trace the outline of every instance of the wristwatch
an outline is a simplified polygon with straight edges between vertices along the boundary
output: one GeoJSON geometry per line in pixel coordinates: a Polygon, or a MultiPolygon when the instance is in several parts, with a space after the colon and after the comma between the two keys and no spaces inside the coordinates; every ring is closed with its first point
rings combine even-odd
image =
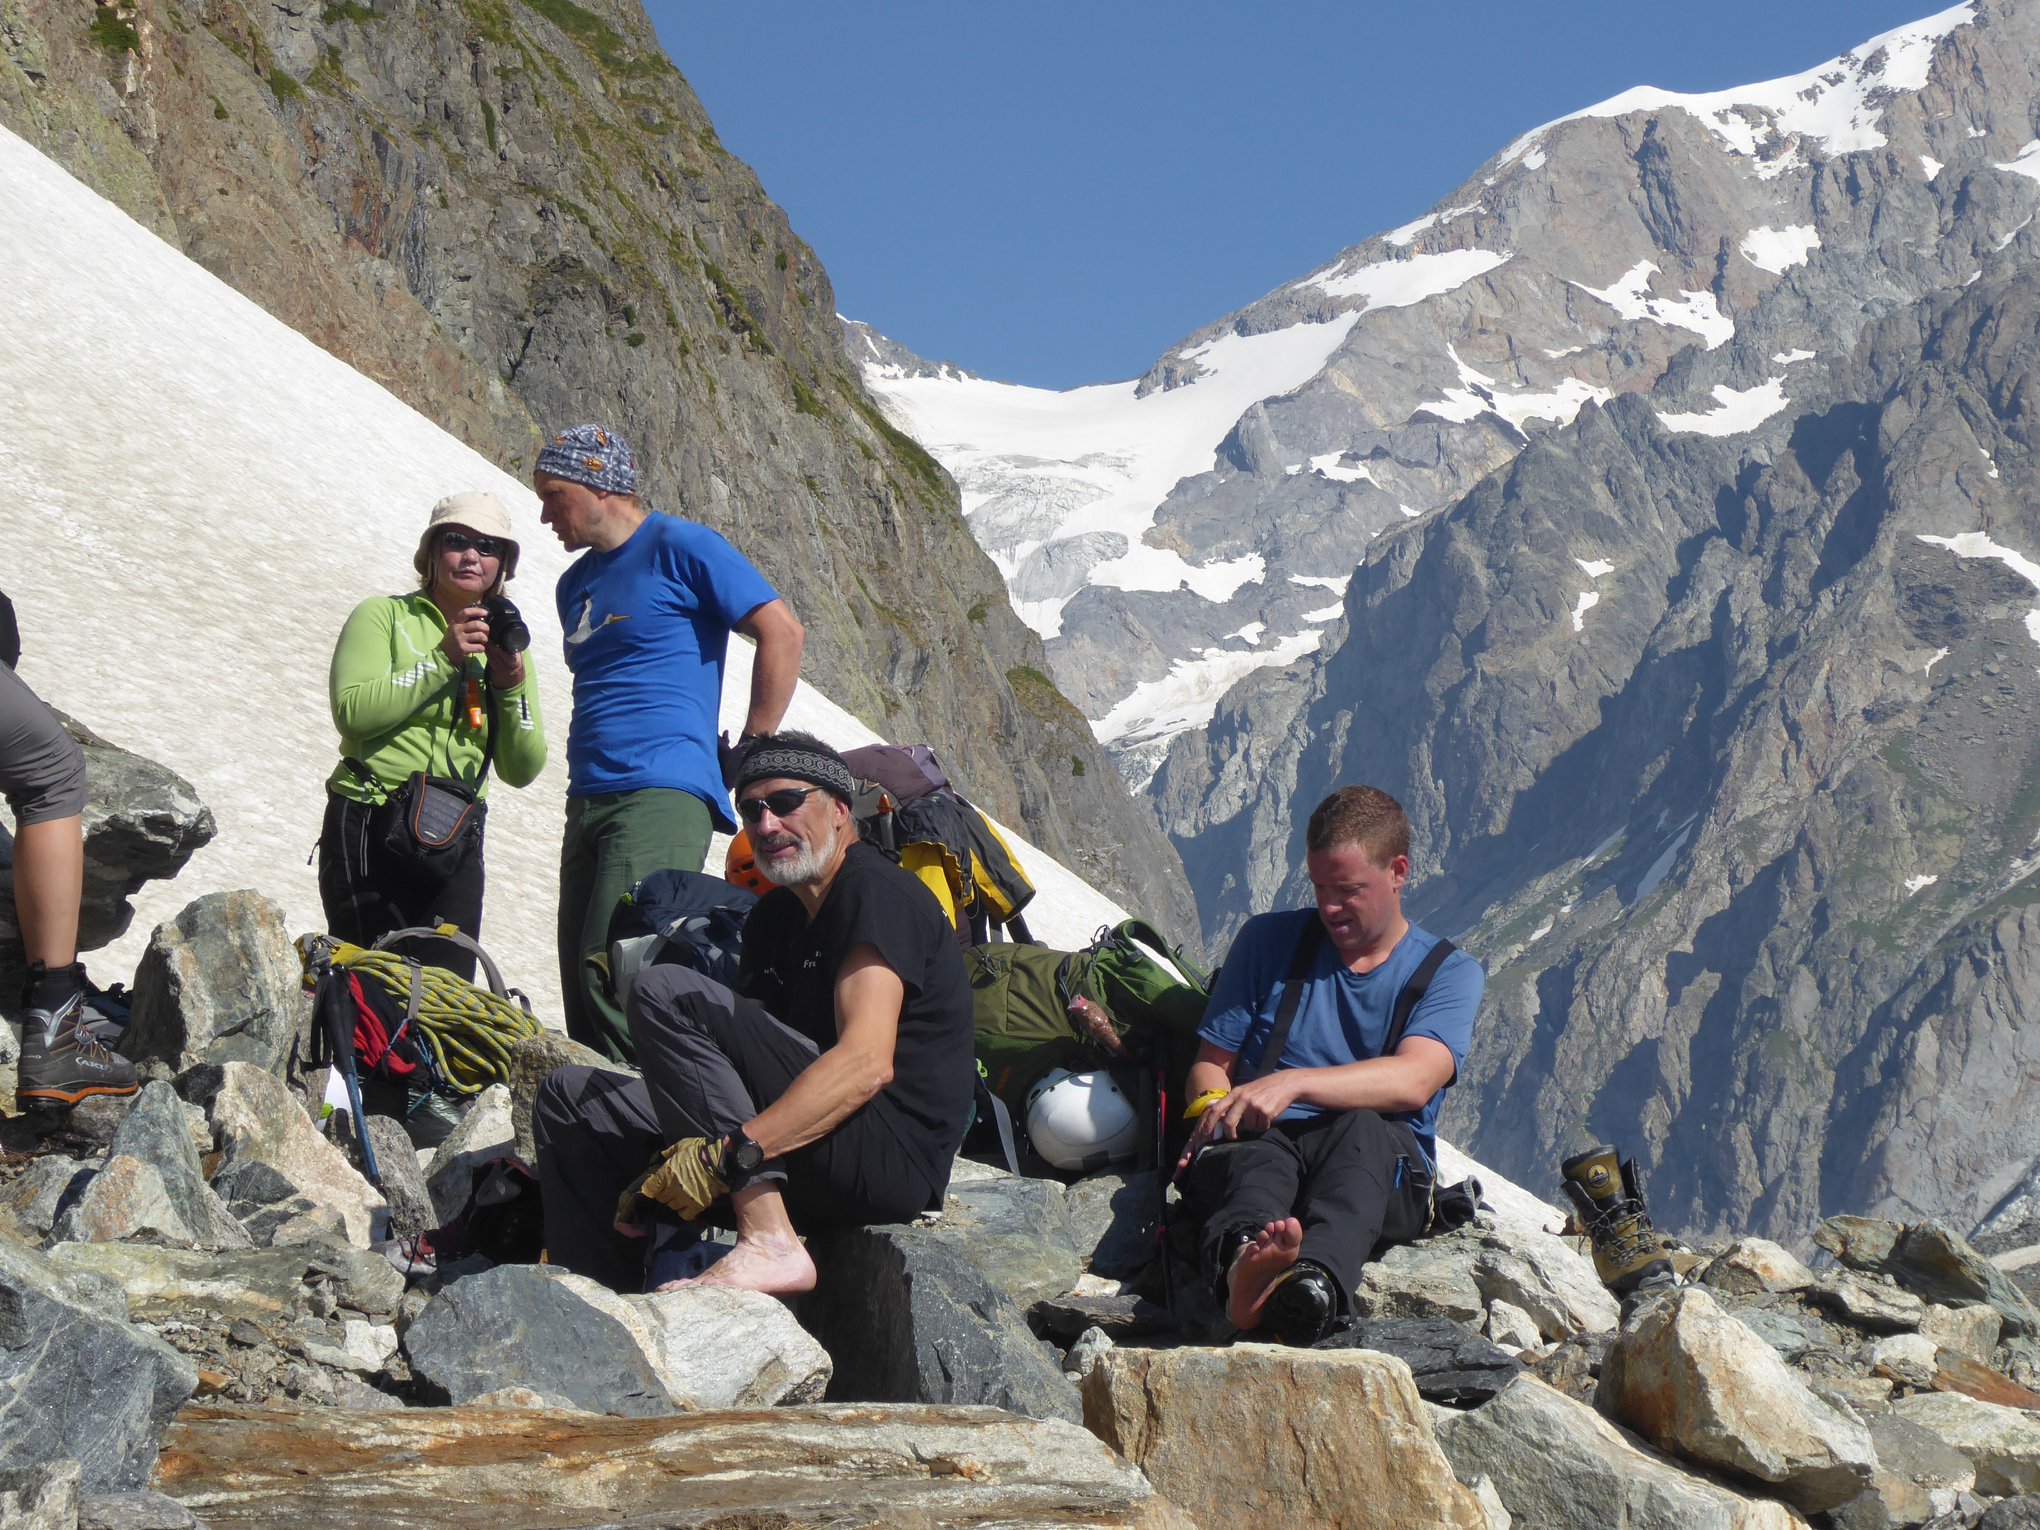
{"type": "Polygon", "coordinates": [[[758,1175],[765,1163],[764,1150],[739,1128],[724,1139],[720,1173],[726,1184],[734,1190],[742,1187],[758,1175]]]}

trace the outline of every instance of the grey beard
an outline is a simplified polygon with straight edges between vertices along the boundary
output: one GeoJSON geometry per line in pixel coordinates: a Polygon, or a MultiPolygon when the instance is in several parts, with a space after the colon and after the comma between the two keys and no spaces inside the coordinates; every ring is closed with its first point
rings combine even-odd
{"type": "Polygon", "coordinates": [[[832,826],[826,839],[820,843],[807,845],[788,861],[774,861],[758,860],[758,868],[761,874],[777,886],[790,886],[814,880],[826,869],[834,855],[837,844],[837,830],[832,826]]]}

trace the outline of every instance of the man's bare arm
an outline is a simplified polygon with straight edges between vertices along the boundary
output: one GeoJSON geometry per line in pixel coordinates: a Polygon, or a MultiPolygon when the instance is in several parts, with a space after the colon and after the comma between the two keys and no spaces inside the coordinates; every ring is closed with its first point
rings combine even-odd
{"type": "Polygon", "coordinates": [[[820,1139],[891,1082],[899,1020],[904,1001],[904,984],[873,947],[862,944],[852,950],[839,973],[835,987],[837,1041],[794,1078],[787,1091],[744,1126],[744,1131],[771,1159],[820,1139]]]}
{"type": "Polygon", "coordinates": [[[1291,1106],[1300,1103],[1336,1110],[1371,1109],[1386,1114],[1414,1112],[1454,1079],[1456,1068],[1450,1049],[1429,1037],[1406,1037],[1391,1056],[1329,1067],[1279,1069],[1238,1087],[1206,1112],[1219,1114],[1212,1131],[1228,1125],[1235,1131],[1264,1131],[1291,1106]]]}
{"type": "Polygon", "coordinates": [[[804,628],[782,599],[776,599],[754,609],[737,624],[736,630],[755,642],[748,712],[742,732],[755,735],[773,732],[782,721],[796,685],[804,646],[804,628]]]}

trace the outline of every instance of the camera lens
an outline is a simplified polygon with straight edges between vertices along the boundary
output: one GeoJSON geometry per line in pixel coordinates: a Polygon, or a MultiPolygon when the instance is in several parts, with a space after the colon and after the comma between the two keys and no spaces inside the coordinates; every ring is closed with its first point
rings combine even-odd
{"type": "Polygon", "coordinates": [[[484,602],[488,613],[491,644],[513,655],[530,647],[531,635],[528,627],[514,603],[499,595],[484,602]]]}

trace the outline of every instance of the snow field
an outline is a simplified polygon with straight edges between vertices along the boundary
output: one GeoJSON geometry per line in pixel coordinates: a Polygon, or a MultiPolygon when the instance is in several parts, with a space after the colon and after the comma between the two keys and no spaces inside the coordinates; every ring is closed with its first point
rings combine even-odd
{"type": "MultiPolygon", "coordinates": [[[[203,892],[252,886],[283,905],[293,933],[323,926],[310,853],[338,751],[326,700],[326,667],[342,621],[360,599],[412,587],[411,556],[432,502],[455,490],[484,489],[502,498],[521,534],[520,576],[509,588],[528,620],[552,759],[532,787],[492,789],[483,942],[553,1024],[560,1018],[554,927],[570,697],[551,589],[568,558],[538,522],[530,490],[172,249],[3,128],[0,132],[0,323],[0,474],[13,508],[0,522],[0,567],[24,629],[23,675],[46,699],[118,744],[166,764],[190,781],[219,821],[219,836],[174,880],[145,886],[129,933],[87,959],[102,981],[129,977],[153,927],[203,892]]],[[[1121,912],[1023,840],[1008,838],[1041,891],[1029,923],[1050,944],[1080,940],[1121,912]]],[[[870,731],[803,684],[788,719],[846,747],[875,740],[870,731]]],[[[751,651],[733,643],[722,721],[735,730],[745,709],[751,651]]]]}

